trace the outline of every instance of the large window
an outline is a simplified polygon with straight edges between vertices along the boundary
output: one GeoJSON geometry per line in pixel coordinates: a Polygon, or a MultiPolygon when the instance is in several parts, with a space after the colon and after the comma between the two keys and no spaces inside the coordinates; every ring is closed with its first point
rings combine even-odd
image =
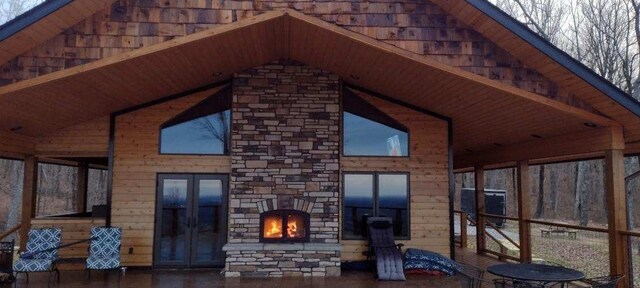
{"type": "Polygon", "coordinates": [[[353,92],[347,89],[344,94],[343,101],[344,112],[343,113],[343,154],[346,156],[389,156],[394,157],[409,156],[409,139],[408,129],[397,121],[358,96],[353,92]]]}
{"type": "Polygon", "coordinates": [[[230,88],[226,88],[202,101],[202,102],[187,110],[165,123],[161,126],[160,137],[160,154],[193,154],[216,155],[225,155],[229,154],[231,109],[231,97],[230,88]]]}
{"type": "Polygon", "coordinates": [[[343,239],[362,239],[366,238],[366,224],[367,218],[372,216],[392,218],[394,235],[399,238],[409,238],[409,174],[405,173],[345,173],[343,184],[344,194],[343,201],[344,205],[343,214],[343,239]]]}

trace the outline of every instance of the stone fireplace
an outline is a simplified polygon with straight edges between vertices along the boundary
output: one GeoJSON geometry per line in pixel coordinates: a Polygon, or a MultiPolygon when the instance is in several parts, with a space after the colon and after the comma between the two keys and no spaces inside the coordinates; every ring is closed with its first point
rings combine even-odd
{"type": "Polygon", "coordinates": [[[233,81],[231,177],[229,199],[229,239],[224,248],[227,254],[225,272],[226,277],[334,276],[340,274],[340,245],[338,241],[339,213],[339,127],[340,119],[339,90],[340,86],[338,76],[322,70],[291,61],[281,61],[243,71],[235,75],[233,81]]]}

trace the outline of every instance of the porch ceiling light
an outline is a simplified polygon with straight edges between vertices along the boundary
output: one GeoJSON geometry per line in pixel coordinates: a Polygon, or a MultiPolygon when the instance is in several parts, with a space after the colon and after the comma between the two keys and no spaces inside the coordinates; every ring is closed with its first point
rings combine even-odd
{"type": "Polygon", "coordinates": [[[585,122],[584,125],[591,128],[595,128],[598,127],[597,124],[596,124],[592,122],[585,122]]]}
{"type": "Polygon", "coordinates": [[[19,125],[17,125],[12,127],[11,126],[10,131],[15,132],[23,129],[23,127],[19,125]]]}

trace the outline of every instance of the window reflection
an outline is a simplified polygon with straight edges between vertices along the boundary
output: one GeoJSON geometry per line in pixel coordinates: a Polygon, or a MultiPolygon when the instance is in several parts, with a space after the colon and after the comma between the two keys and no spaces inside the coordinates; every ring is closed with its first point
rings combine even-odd
{"type": "Polygon", "coordinates": [[[367,218],[372,216],[383,217],[390,217],[393,222],[393,228],[394,236],[399,237],[409,237],[409,194],[408,190],[409,174],[386,174],[371,173],[367,174],[344,174],[344,190],[343,229],[343,237],[347,239],[360,238],[366,238],[366,222],[367,218]]]}
{"type": "Polygon", "coordinates": [[[384,217],[391,217],[393,221],[394,236],[408,236],[408,199],[407,190],[408,177],[407,175],[399,174],[394,175],[392,174],[380,174],[378,177],[378,207],[379,211],[378,215],[384,217]]]}
{"type": "Polygon", "coordinates": [[[343,131],[343,143],[344,155],[351,156],[408,156],[408,133],[348,112],[343,112],[343,119],[344,124],[343,131]]]}
{"type": "Polygon", "coordinates": [[[366,229],[366,218],[373,215],[373,192],[373,175],[359,174],[347,174],[344,178],[344,195],[343,228],[343,235],[347,237],[361,237],[365,235],[366,229]]]}
{"type": "Polygon", "coordinates": [[[230,135],[230,109],[225,111],[198,118],[161,129],[161,153],[166,154],[228,154],[230,135]]]}

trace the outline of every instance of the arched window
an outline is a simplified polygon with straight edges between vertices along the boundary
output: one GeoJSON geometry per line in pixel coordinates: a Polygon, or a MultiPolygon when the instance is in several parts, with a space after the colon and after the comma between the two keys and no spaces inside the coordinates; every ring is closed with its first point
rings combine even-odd
{"type": "Polygon", "coordinates": [[[209,155],[229,155],[230,144],[231,100],[231,88],[228,87],[209,97],[178,115],[172,119],[161,125],[160,138],[160,154],[186,154],[209,155]]]}
{"type": "Polygon", "coordinates": [[[408,141],[409,136],[408,129],[403,125],[394,119],[378,109],[373,105],[359,97],[353,92],[345,88],[343,99],[343,155],[348,156],[384,156],[397,157],[408,156],[409,148],[408,141]]]}

